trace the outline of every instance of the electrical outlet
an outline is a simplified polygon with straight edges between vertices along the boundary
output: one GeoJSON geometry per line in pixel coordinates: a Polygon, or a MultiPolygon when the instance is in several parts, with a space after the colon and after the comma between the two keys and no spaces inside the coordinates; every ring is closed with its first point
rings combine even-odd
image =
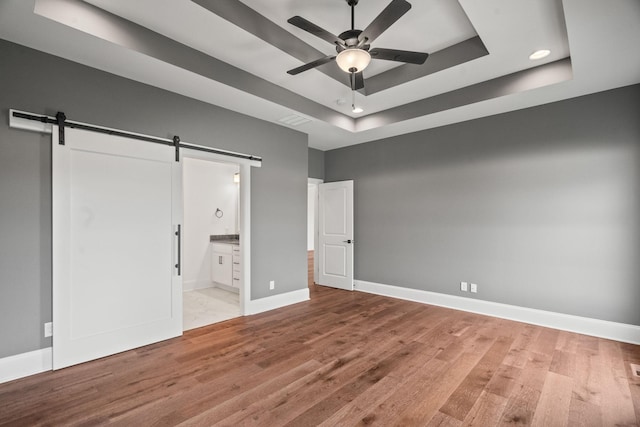
{"type": "Polygon", "coordinates": [[[478,291],[478,289],[477,284],[471,283],[470,286],[470,291],[473,293],[477,293],[478,291]]]}
{"type": "Polygon", "coordinates": [[[270,290],[274,290],[275,288],[275,281],[273,280],[272,279],[269,283],[269,288],[270,290]]]}
{"type": "Polygon", "coordinates": [[[52,322],[49,322],[44,324],[44,337],[51,337],[53,334],[52,322]]]}
{"type": "Polygon", "coordinates": [[[468,291],[468,283],[466,282],[460,282],[460,290],[466,292],[468,291]]]}

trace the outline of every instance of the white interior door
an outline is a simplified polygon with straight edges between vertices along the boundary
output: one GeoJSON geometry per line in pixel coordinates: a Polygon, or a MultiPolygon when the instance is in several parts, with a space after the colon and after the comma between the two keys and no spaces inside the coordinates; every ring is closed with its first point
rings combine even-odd
{"type": "Polygon", "coordinates": [[[181,163],[175,162],[175,151],[170,147],[132,139],[67,128],[65,145],[58,145],[58,128],[54,127],[52,140],[53,244],[53,368],[57,369],[156,342],[182,334],[182,279],[179,273],[179,238],[176,234],[182,219],[181,163]]]}
{"type": "Polygon", "coordinates": [[[319,252],[318,257],[319,265],[318,284],[349,290],[353,290],[353,181],[343,181],[319,184],[319,223],[318,244],[319,252]]]}

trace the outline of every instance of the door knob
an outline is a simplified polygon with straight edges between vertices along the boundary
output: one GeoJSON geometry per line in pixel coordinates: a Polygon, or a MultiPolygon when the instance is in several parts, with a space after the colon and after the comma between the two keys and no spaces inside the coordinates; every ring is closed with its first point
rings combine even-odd
{"type": "Polygon", "coordinates": [[[342,242],[346,243],[350,244],[355,242],[351,239],[349,239],[342,242]]]}

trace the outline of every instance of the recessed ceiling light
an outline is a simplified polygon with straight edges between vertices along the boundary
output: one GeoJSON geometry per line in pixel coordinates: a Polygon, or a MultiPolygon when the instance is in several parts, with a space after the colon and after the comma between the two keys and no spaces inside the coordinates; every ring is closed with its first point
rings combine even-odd
{"type": "Polygon", "coordinates": [[[353,106],[352,112],[355,113],[362,113],[363,111],[363,109],[361,107],[357,106],[353,106]]]}
{"type": "Polygon", "coordinates": [[[530,60],[536,60],[541,59],[546,57],[551,53],[550,50],[544,49],[540,50],[538,50],[532,53],[529,57],[530,60]]]}

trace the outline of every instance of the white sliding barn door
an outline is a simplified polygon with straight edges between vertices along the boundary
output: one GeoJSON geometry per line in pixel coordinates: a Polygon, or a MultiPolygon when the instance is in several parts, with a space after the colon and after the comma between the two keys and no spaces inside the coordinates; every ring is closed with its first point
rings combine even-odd
{"type": "Polygon", "coordinates": [[[178,273],[178,224],[182,223],[181,163],[175,162],[175,151],[168,146],[121,137],[67,128],[65,145],[58,145],[58,128],[54,126],[52,152],[53,254],[53,368],[58,369],[174,337],[182,334],[182,280],[178,273]]]}
{"type": "Polygon", "coordinates": [[[348,290],[353,290],[353,180],[321,184],[319,186],[319,196],[318,247],[319,251],[318,258],[319,263],[318,284],[348,290]]]}

